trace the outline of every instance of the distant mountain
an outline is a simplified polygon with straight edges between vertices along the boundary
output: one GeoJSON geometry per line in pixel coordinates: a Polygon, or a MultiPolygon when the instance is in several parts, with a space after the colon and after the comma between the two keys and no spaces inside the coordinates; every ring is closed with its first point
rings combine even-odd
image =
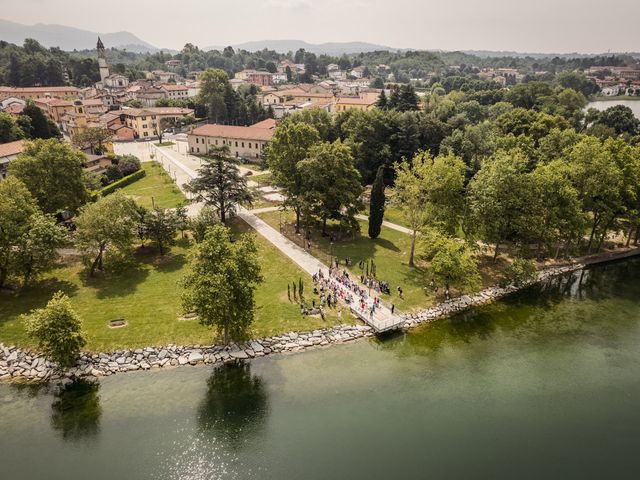
{"type": "MultiPolygon", "coordinates": [[[[274,50],[280,53],[294,52],[301,48],[311,53],[338,56],[344,54],[350,54],[383,50],[393,51],[398,50],[387,46],[373,44],[365,42],[333,42],[318,44],[314,44],[299,40],[265,40],[263,41],[251,41],[231,46],[235,49],[243,49],[252,52],[265,49],[274,50]]],[[[217,46],[204,48],[210,50],[216,49],[220,50],[225,47],[217,46]]]]}
{"type": "Polygon", "coordinates": [[[21,46],[26,38],[33,38],[46,47],[58,47],[65,51],[91,49],[95,48],[98,36],[100,36],[106,48],[114,47],[138,53],[155,52],[158,48],[142,40],[133,34],[125,31],[110,33],[101,33],[89,31],[67,26],[52,24],[45,24],[25,25],[0,19],[0,39],[21,46]]]}

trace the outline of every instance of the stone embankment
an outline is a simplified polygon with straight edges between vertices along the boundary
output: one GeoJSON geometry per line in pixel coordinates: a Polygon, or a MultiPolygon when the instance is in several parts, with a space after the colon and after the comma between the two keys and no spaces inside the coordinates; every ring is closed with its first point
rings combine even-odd
{"type": "MultiPolygon", "coordinates": [[[[263,356],[275,353],[289,353],[349,342],[360,338],[372,336],[374,332],[370,326],[356,326],[342,325],[331,328],[300,333],[294,332],[252,341],[240,345],[222,346],[182,346],[150,347],[95,354],[85,353],[81,355],[77,366],[64,372],[60,372],[53,363],[49,362],[39,353],[0,344],[0,380],[33,381],[55,381],[80,377],[101,377],[123,372],[147,370],[186,365],[209,364],[218,364],[263,356]]],[[[473,295],[466,295],[443,302],[431,308],[417,312],[404,314],[404,328],[409,328],[460,312],[473,307],[489,303],[519,289],[514,286],[502,287],[492,287],[473,295]]],[[[549,268],[539,273],[536,281],[543,281],[549,278],[584,268],[581,263],[568,266],[549,268]]]]}
{"type": "Polygon", "coordinates": [[[217,364],[263,356],[270,354],[298,352],[307,349],[349,342],[373,334],[371,327],[363,326],[342,325],[331,328],[302,333],[293,332],[277,336],[251,341],[241,345],[232,345],[227,348],[222,346],[179,346],[153,347],[94,354],[82,353],[77,366],[62,373],[50,362],[38,353],[0,344],[0,380],[52,381],[80,377],[101,377],[123,372],[146,370],[186,365],[209,364],[217,364]]]}
{"type": "Polygon", "coordinates": [[[470,308],[487,304],[534,283],[541,282],[553,277],[582,269],[586,266],[582,264],[574,264],[565,266],[548,268],[539,272],[536,280],[528,284],[518,287],[511,285],[504,287],[491,287],[471,295],[465,295],[442,302],[435,306],[427,309],[401,315],[406,321],[403,325],[404,328],[409,328],[461,312],[470,308]]]}

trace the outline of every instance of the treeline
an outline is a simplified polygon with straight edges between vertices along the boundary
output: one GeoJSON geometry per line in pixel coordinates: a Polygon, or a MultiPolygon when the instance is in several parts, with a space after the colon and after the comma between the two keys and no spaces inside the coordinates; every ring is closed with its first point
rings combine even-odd
{"type": "MultiPolygon", "coordinates": [[[[308,181],[300,177],[306,165],[317,155],[313,145],[338,143],[349,148],[343,159],[350,156],[363,184],[371,184],[379,171],[383,172],[386,185],[397,188],[398,165],[406,165],[404,177],[421,170],[413,163],[419,158],[419,165],[440,165],[441,171],[424,173],[424,182],[410,191],[427,202],[420,204],[416,211],[438,212],[435,203],[442,202],[439,215],[430,227],[439,228],[446,222],[448,236],[463,229],[467,238],[499,246],[510,245],[530,254],[533,249],[539,256],[575,253],[600,249],[610,231],[626,229],[628,242],[637,238],[640,210],[640,122],[626,106],[614,106],[602,112],[592,109],[584,111],[587,101],[582,93],[564,85],[581,86],[585,77],[572,73],[554,82],[534,82],[518,85],[497,95],[495,91],[446,92],[436,84],[422,99],[422,110],[418,111],[410,88],[405,86],[392,94],[395,104],[386,99],[384,107],[368,111],[348,111],[332,117],[321,110],[309,110],[292,115],[278,126],[268,153],[268,161],[278,183],[288,194],[290,205],[304,213],[304,202],[293,199],[307,198],[308,181]],[[437,184],[453,172],[459,172],[460,178],[451,183],[461,187],[444,195],[437,184]]],[[[355,205],[355,201],[349,200],[327,218],[342,218],[346,205],[355,205]]],[[[321,178],[327,176],[320,167],[313,175],[321,178]]],[[[418,231],[426,227],[426,222],[411,226],[418,231]]],[[[410,204],[409,198],[402,198],[401,207],[410,204]]]]}
{"type": "Polygon", "coordinates": [[[70,84],[80,87],[89,86],[100,80],[97,57],[76,58],[58,48],[45,48],[33,39],[26,39],[22,47],[0,40],[0,84],[19,87],[34,86],[56,86],[70,84]]]}

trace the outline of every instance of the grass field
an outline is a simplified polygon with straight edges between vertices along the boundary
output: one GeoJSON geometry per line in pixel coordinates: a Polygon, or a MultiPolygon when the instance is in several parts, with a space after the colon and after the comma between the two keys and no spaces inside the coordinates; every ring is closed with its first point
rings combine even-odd
{"type": "Polygon", "coordinates": [[[121,189],[122,192],[132,198],[139,204],[147,208],[152,208],[153,204],[163,208],[174,208],[186,202],[184,195],[175,184],[172,179],[158,162],[143,162],[142,167],[146,172],[146,176],[127,186],[121,189]]]}
{"type": "MultiPolygon", "coordinates": [[[[178,317],[182,314],[180,281],[188,269],[189,241],[181,241],[164,257],[159,257],[153,248],[136,251],[134,266],[120,273],[108,273],[92,279],[87,277],[84,267],[77,262],[57,269],[28,289],[14,293],[0,292],[0,342],[25,346],[32,345],[25,334],[20,315],[45,305],[54,292],[61,290],[69,294],[73,306],[83,319],[84,327],[89,336],[88,350],[100,351],[156,345],[179,344],[209,344],[215,342],[214,331],[200,325],[197,320],[179,321],[178,317]],[[107,327],[108,320],[123,318],[129,323],[125,328],[111,329],[107,327]]],[[[330,326],[338,322],[330,314],[324,322],[321,318],[301,316],[298,306],[287,299],[287,283],[303,278],[307,286],[307,292],[311,291],[311,280],[305,273],[261,237],[256,236],[265,279],[256,292],[256,320],[250,334],[255,338],[296,330],[309,330],[330,326]]],[[[238,220],[231,225],[235,233],[251,230],[243,221],[238,220]]],[[[348,315],[343,315],[342,322],[352,322],[348,315]]]]}

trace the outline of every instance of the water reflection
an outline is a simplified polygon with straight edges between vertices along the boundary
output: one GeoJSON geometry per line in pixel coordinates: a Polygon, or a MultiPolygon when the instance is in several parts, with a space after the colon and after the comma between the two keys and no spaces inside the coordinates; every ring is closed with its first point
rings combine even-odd
{"type": "Polygon", "coordinates": [[[102,409],[100,405],[99,389],[100,383],[79,379],[60,388],[54,395],[54,400],[51,406],[51,426],[60,433],[65,440],[81,440],[96,436],[99,432],[99,426],[102,409]]]}
{"type": "Polygon", "coordinates": [[[198,411],[198,422],[203,432],[209,432],[215,436],[219,436],[235,449],[239,448],[249,438],[255,435],[262,430],[268,414],[268,395],[262,378],[251,373],[251,363],[238,362],[217,366],[207,382],[207,389],[206,396],[198,411]]]}

